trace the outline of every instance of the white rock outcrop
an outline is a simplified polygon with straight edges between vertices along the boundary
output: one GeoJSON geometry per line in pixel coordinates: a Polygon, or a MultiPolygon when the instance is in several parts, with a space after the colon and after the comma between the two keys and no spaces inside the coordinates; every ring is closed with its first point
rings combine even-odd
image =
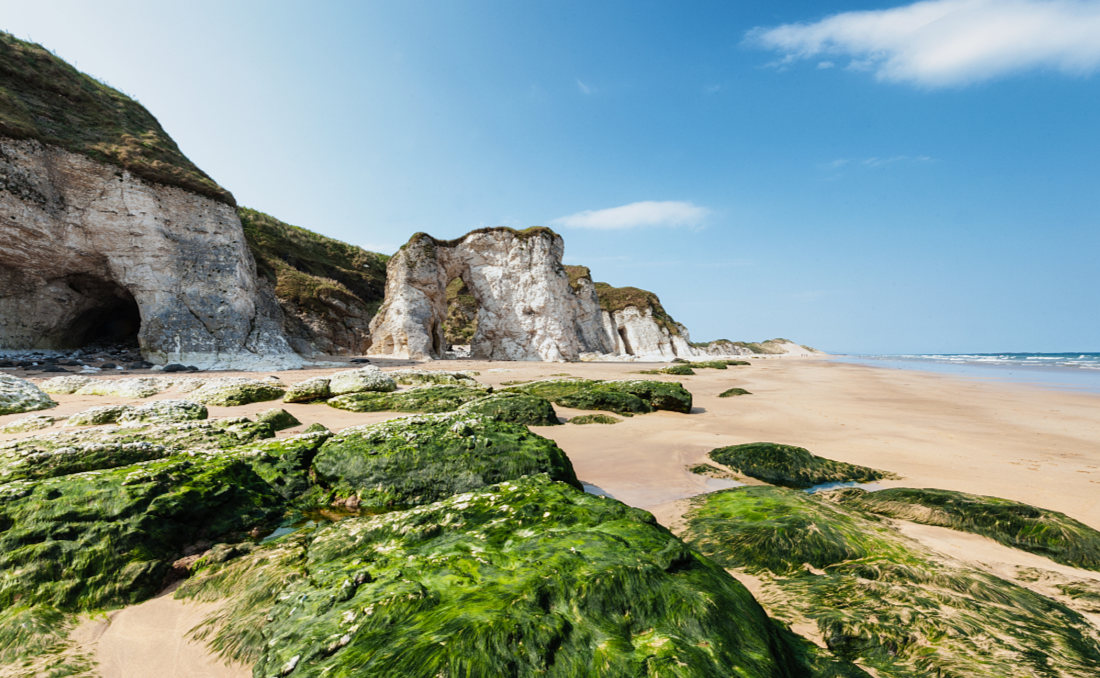
{"type": "Polygon", "coordinates": [[[561,361],[578,359],[583,352],[607,353],[612,349],[598,323],[598,309],[593,300],[577,296],[561,263],[564,246],[561,237],[549,229],[535,228],[519,231],[508,228],[480,229],[454,241],[441,241],[424,234],[417,234],[389,261],[385,300],[371,324],[371,353],[420,359],[442,357],[447,348],[443,326],[447,313],[446,286],[459,276],[478,303],[477,327],[471,343],[471,357],[477,359],[561,361]]]}
{"type": "Polygon", "coordinates": [[[302,365],[282,334],[274,301],[259,292],[255,269],[234,206],[180,188],[147,181],[119,167],[36,141],[0,137],[0,256],[0,348],[70,348],[91,340],[136,334],[144,357],[154,363],[184,363],[206,368],[281,368],[302,365]]]}

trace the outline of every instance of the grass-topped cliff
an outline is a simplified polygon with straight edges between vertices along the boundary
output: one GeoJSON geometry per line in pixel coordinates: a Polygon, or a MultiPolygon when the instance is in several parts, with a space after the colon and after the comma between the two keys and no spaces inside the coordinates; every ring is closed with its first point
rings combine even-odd
{"type": "Polygon", "coordinates": [[[81,72],[39,45],[21,40],[0,31],[0,135],[20,139],[33,139],[121,167],[146,180],[179,187],[230,204],[235,204],[234,197],[187,159],[149,111],[122,93],[81,72]]]}
{"type": "Polygon", "coordinates": [[[364,348],[354,345],[365,336],[367,324],[381,304],[384,294],[388,256],[368,251],[284,222],[264,213],[241,207],[238,212],[246,238],[256,262],[259,274],[271,284],[287,321],[287,330],[292,338],[303,338],[321,351],[336,352],[338,348],[357,350],[364,348]]]}

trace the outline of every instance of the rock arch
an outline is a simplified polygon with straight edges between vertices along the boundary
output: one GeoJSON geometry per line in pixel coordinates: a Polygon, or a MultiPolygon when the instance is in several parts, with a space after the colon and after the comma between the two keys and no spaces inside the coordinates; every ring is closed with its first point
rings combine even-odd
{"type": "Polygon", "coordinates": [[[594,291],[580,295],[573,288],[561,262],[564,246],[561,237],[548,228],[537,227],[519,231],[507,227],[479,229],[453,241],[442,241],[422,233],[415,235],[388,263],[385,302],[371,323],[372,353],[422,359],[442,356],[447,344],[443,327],[447,314],[446,285],[460,277],[477,302],[477,327],[471,342],[471,357],[482,359],[533,360],[576,360],[584,352],[606,353],[613,348],[600,323],[600,310],[594,291]]]}

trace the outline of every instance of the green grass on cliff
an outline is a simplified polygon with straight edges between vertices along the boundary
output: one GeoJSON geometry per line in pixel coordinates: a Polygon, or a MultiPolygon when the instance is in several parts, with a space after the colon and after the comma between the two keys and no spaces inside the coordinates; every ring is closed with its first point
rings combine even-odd
{"type": "Polygon", "coordinates": [[[258,272],[272,282],[277,296],[282,303],[315,313],[335,314],[340,305],[350,305],[361,308],[366,316],[373,315],[381,304],[384,294],[388,256],[368,251],[284,222],[264,213],[248,208],[239,208],[238,212],[248,244],[256,261],[258,272]]]}
{"type": "Polygon", "coordinates": [[[806,488],[825,483],[840,482],[866,482],[894,476],[887,472],[819,457],[800,447],[773,443],[761,442],[724,447],[713,450],[707,455],[713,460],[746,475],[774,484],[797,488],[806,488]]]}
{"type": "Polygon", "coordinates": [[[927,676],[973,676],[985,678],[1049,677],[1091,678],[1100,664],[1100,649],[1094,629],[1080,614],[1051,599],[987,573],[949,561],[901,535],[872,514],[839,505],[800,491],[771,487],[743,487],[698,497],[687,515],[686,541],[720,564],[754,573],[762,582],[756,598],[779,620],[815,624],[828,648],[839,658],[858,662],[882,678],[915,678],[927,676]]]}
{"type": "Polygon", "coordinates": [[[653,317],[657,324],[666,329],[673,337],[682,334],[682,327],[666,312],[657,295],[649,291],[634,287],[614,287],[607,283],[601,282],[596,282],[595,287],[601,310],[611,313],[633,306],[643,311],[650,308],[653,317]]]}
{"type": "Polygon", "coordinates": [[[76,69],[39,45],[18,39],[0,31],[0,135],[21,139],[34,139],[122,167],[146,180],[179,187],[233,205],[234,197],[188,160],[151,114],[133,99],[76,69]]]}
{"type": "Polygon", "coordinates": [[[632,676],[776,678],[859,674],[852,670],[815,671],[801,662],[806,651],[767,618],[746,590],[715,564],[691,551],[646,513],[609,499],[591,496],[541,475],[468,492],[416,509],[367,518],[355,518],[295,534],[237,560],[211,567],[184,583],[177,595],[209,600],[227,599],[227,604],[200,632],[228,656],[253,663],[256,675],[325,676],[329,675],[430,676],[632,676]]]}
{"type": "Polygon", "coordinates": [[[829,497],[835,501],[873,513],[914,522],[945,527],[986,536],[1008,546],[1038,554],[1065,565],[1100,571],[1100,532],[1061,513],[1005,499],[946,490],[898,488],[869,492],[854,488],[834,492],[829,497]]]}

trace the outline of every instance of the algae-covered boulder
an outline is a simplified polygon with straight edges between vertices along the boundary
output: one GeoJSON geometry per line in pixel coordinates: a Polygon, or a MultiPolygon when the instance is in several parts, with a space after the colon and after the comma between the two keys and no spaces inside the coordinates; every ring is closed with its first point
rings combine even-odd
{"type": "Polygon", "coordinates": [[[465,371],[421,370],[398,370],[387,373],[397,384],[406,385],[426,385],[431,384],[440,385],[444,384],[474,386],[479,385],[472,373],[465,371]]]}
{"type": "Polygon", "coordinates": [[[656,410],[664,410],[683,413],[690,413],[693,399],[691,394],[681,384],[647,380],[604,381],[602,387],[628,393],[644,400],[651,407],[656,410]]]}
{"type": "Polygon", "coordinates": [[[1066,565],[1100,571],[1100,532],[1062,513],[1002,498],[936,489],[893,488],[872,492],[852,488],[833,492],[826,497],[843,504],[881,515],[983,535],[1008,546],[1039,554],[1066,565]]]}
{"type": "Polygon", "coordinates": [[[256,675],[282,675],[301,678],[327,675],[420,676],[738,676],[742,678],[781,678],[814,675],[798,663],[784,634],[770,622],[746,590],[717,566],[692,552],[645,513],[609,499],[591,496],[541,475],[467,492],[420,508],[367,518],[354,518],[292,535],[235,560],[208,568],[183,584],[178,595],[209,599],[228,598],[221,614],[204,629],[209,639],[233,658],[253,663],[256,675]]]}
{"type": "Polygon", "coordinates": [[[313,402],[349,393],[374,392],[386,393],[397,390],[397,384],[392,378],[373,366],[339,372],[329,376],[315,377],[290,386],[283,398],[284,402],[292,403],[303,402],[313,402]]]}
{"type": "Polygon", "coordinates": [[[510,386],[501,390],[526,393],[543,397],[560,406],[582,409],[611,411],[628,416],[660,409],[687,413],[691,411],[692,395],[679,384],[645,380],[600,381],[579,379],[546,379],[510,386]]]}
{"type": "Polygon", "coordinates": [[[173,384],[172,379],[163,377],[135,377],[120,379],[91,379],[74,392],[78,395],[85,395],[108,396],[139,399],[148,398],[169,388],[173,384]]]}
{"type": "Polygon", "coordinates": [[[372,392],[352,393],[332,398],[326,401],[328,405],[335,408],[358,412],[391,411],[436,413],[453,411],[465,403],[485,397],[488,391],[482,387],[477,388],[455,385],[435,385],[416,387],[405,391],[393,393],[382,393],[372,392]]]}
{"type": "Polygon", "coordinates": [[[19,433],[45,429],[53,426],[56,420],[52,417],[47,415],[29,415],[11,421],[0,427],[0,433],[19,433]]]}
{"type": "Polygon", "coordinates": [[[396,390],[396,384],[391,377],[381,372],[377,367],[371,366],[338,372],[329,377],[329,388],[331,395],[336,396],[350,393],[371,392],[388,392],[396,390]]]}
{"type": "Polygon", "coordinates": [[[531,426],[556,425],[560,423],[550,402],[544,398],[527,394],[504,392],[491,394],[485,397],[470,401],[458,408],[459,412],[478,414],[509,422],[531,426]]]}
{"type": "Polygon", "coordinates": [[[718,397],[725,398],[751,394],[752,393],[743,388],[737,387],[732,387],[720,393],[718,397]]]}
{"type": "Polygon", "coordinates": [[[313,470],[321,484],[334,490],[338,497],[356,496],[363,507],[405,507],[435,501],[455,493],[467,491],[500,481],[538,473],[548,473],[551,477],[580,487],[570,461],[555,443],[532,433],[524,426],[479,415],[453,413],[406,417],[366,426],[345,429],[327,441],[314,459],[313,470]]]}
{"type": "Polygon", "coordinates": [[[298,419],[284,409],[278,408],[274,408],[260,413],[256,415],[256,421],[269,424],[276,431],[282,430],[300,425],[301,423],[298,419]]]}
{"type": "Polygon", "coordinates": [[[26,412],[50,408],[58,405],[49,396],[33,383],[13,376],[0,374],[0,415],[26,412]]]}
{"type": "Polygon", "coordinates": [[[207,408],[203,405],[186,400],[162,400],[135,407],[127,407],[117,415],[117,422],[121,424],[130,424],[142,422],[151,423],[166,423],[206,419],[208,415],[207,408]]]}
{"type": "Polygon", "coordinates": [[[194,401],[208,405],[221,406],[237,406],[257,402],[269,401],[283,397],[285,389],[276,382],[238,377],[228,377],[210,380],[199,388],[189,393],[188,398],[194,401]]]}
{"type": "Polygon", "coordinates": [[[277,493],[285,500],[294,500],[310,490],[309,472],[313,459],[323,444],[332,434],[328,430],[308,432],[279,439],[260,441],[236,448],[233,452],[248,461],[253,471],[277,493]]]}
{"type": "Polygon", "coordinates": [[[642,370],[641,374],[666,374],[680,376],[687,376],[694,375],[695,372],[689,364],[676,364],[660,368],[649,370],[642,370]]]}
{"type": "Polygon", "coordinates": [[[867,467],[835,461],[814,455],[804,448],[788,445],[763,442],[737,445],[715,449],[708,454],[711,459],[749,476],[774,484],[796,488],[806,488],[825,483],[844,482],[866,482],[895,476],[891,473],[867,467]]]}
{"type": "Polygon", "coordinates": [[[71,394],[96,380],[88,376],[80,375],[65,375],[47,379],[41,382],[39,386],[44,392],[54,394],[71,394]]]}
{"type": "Polygon", "coordinates": [[[87,409],[72,415],[66,421],[66,426],[97,426],[116,422],[123,413],[134,408],[128,405],[107,405],[105,406],[98,406],[87,409]]]}
{"type": "Polygon", "coordinates": [[[1080,614],[1038,593],[930,551],[868,513],[831,503],[821,497],[790,489],[755,486],[723,491],[697,497],[686,517],[686,541],[725,567],[742,569],[754,575],[759,583],[757,598],[773,616],[786,623],[815,624],[831,652],[843,659],[857,661],[883,677],[944,676],[1036,677],[1045,676],[1090,677],[1100,665],[1100,649],[1094,629],[1080,614]]]}
{"type": "Polygon", "coordinates": [[[607,425],[619,423],[623,420],[604,414],[588,414],[586,415],[579,415],[568,420],[570,424],[584,425],[597,424],[607,425]]]}

